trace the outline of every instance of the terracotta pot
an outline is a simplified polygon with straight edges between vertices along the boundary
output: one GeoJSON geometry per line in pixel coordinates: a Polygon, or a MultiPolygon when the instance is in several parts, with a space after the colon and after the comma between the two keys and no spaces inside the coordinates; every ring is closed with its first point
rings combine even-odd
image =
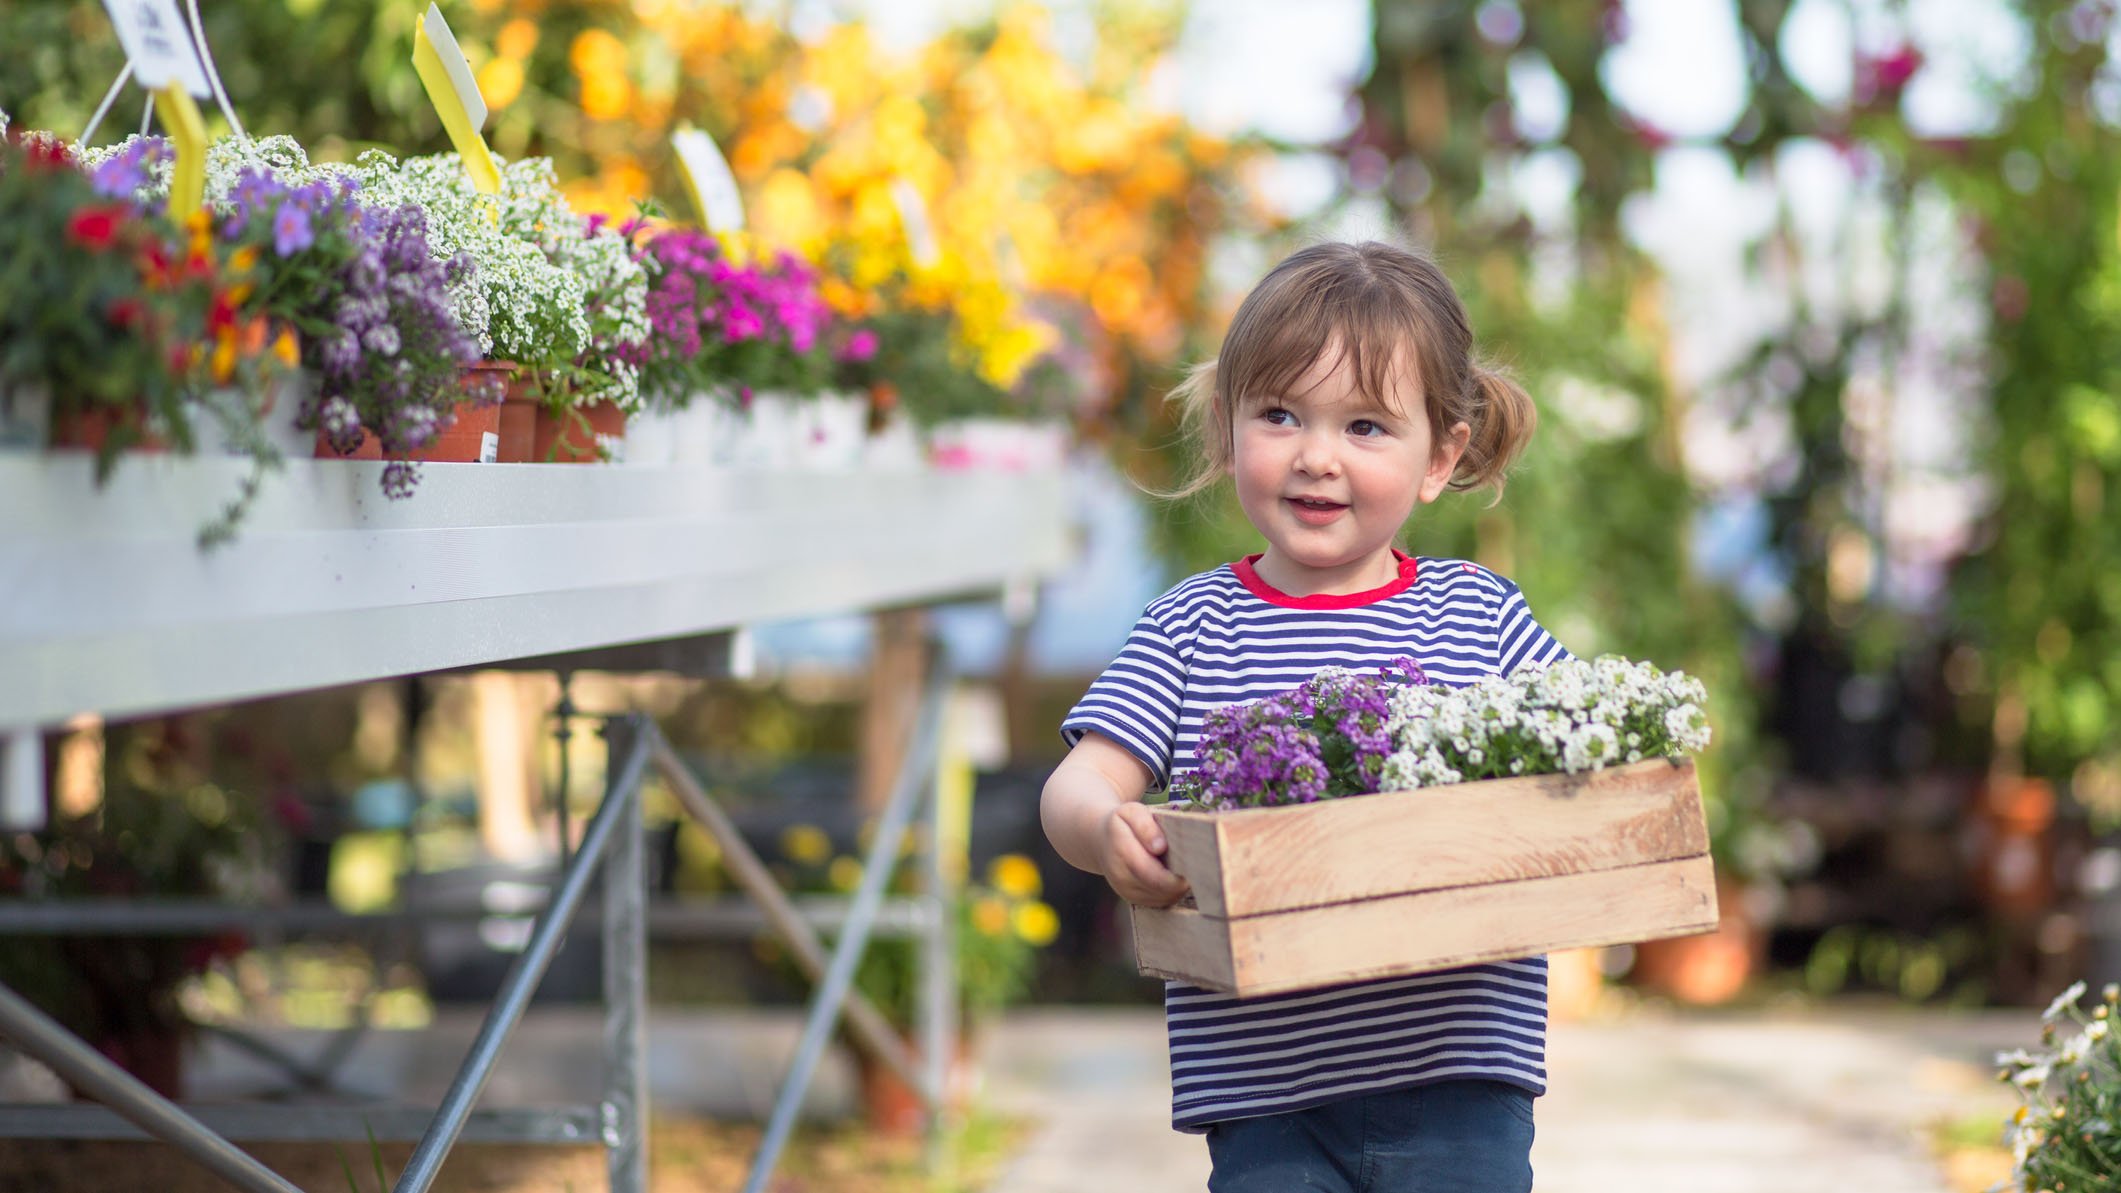
{"type": "MultiPolygon", "coordinates": [[[[882,1134],[911,1135],[921,1133],[926,1123],[925,1105],[918,1093],[887,1066],[856,1046],[853,1051],[865,1124],[882,1134]]],[[[945,1077],[945,1099],[950,1110],[961,1113],[971,1105],[977,1082],[976,1042],[971,1033],[961,1033],[956,1039],[954,1052],[945,1077]]],[[[905,1039],[906,1049],[917,1065],[921,1063],[919,1049],[913,1040],[905,1039]]]]}
{"type": "Polygon", "coordinates": [[[605,459],[599,445],[611,446],[615,458],[625,432],[625,415],[617,404],[607,401],[574,408],[556,415],[542,406],[538,408],[532,457],[532,462],[595,463],[605,459]]]}
{"type": "Polygon", "coordinates": [[[1746,909],[1743,889],[1733,884],[1718,883],[1719,926],[1714,933],[1642,942],[1635,946],[1635,960],[1629,975],[1637,985],[1691,1005],[1708,1006],[1726,1003],[1740,994],[1765,955],[1765,934],[1753,922],[1746,909]]]}
{"type": "Polygon", "coordinates": [[[540,404],[534,399],[511,392],[499,409],[499,432],[500,438],[498,463],[529,463],[534,457],[537,425],[540,417],[540,404]]]}
{"type": "MultiPolygon", "coordinates": [[[[498,458],[501,405],[475,398],[458,403],[426,447],[400,453],[388,453],[388,458],[435,462],[495,462],[498,458]]],[[[321,430],[316,437],[315,457],[372,460],[387,458],[373,432],[364,430],[362,441],[352,453],[336,453],[321,430]]],[[[516,366],[501,362],[482,362],[465,370],[465,384],[469,389],[474,379],[500,371],[512,377],[516,366]]]]}
{"type": "Polygon", "coordinates": [[[113,433],[122,427],[131,429],[135,435],[128,450],[160,454],[167,450],[167,441],[160,436],[142,431],[146,416],[144,411],[137,408],[120,408],[96,407],[85,410],[53,410],[50,416],[50,446],[54,448],[77,448],[101,453],[113,433]]]}

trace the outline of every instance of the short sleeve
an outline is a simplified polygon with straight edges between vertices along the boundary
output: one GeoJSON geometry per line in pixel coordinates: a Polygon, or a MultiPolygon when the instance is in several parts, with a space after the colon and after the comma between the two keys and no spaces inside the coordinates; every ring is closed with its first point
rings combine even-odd
{"type": "Polygon", "coordinates": [[[1116,658],[1108,665],[1064,719],[1060,734],[1071,749],[1086,732],[1094,730],[1120,744],[1150,769],[1157,787],[1168,786],[1187,674],[1185,652],[1151,613],[1145,613],[1134,627],[1116,658]]]}
{"type": "Polygon", "coordinates": [[[1571,653],[1534,618],[1520,588],[1513,582],[1497,577],[1505,589],[1498,610],[1497,647],[1499,674],[1508,675],[1527,665],[1543,668],[1572,657],[1571,653]]]}

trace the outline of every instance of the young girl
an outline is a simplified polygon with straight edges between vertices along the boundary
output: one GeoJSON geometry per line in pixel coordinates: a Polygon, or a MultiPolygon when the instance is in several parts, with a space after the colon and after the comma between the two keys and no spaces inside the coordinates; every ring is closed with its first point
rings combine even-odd
{"type": "MultiPolygon", "coordinates": [[[[1236,312],[1218,360],[1197,368],[1177,393],[1204,458],[1185,495],[1228,477],[1265,550],[1181,582],[1149,605],[1120,652],[1062,724],[1071,751],[1044,786],[1041,820],[1059,854],[1140,906],[1169,906],[1187,890],[1161,859],[1166,844],[1140,799],[1192,767],[1204,711],[1288,690],[1329,664],[1371,672],[1411,657],[1431,682],[1458,684],[1568,657],[1532,616],[1516,584],[1468,561],[1408,557],[1393,545],[1415,508],[1449,491],[1496,487],[1532,432],[1536,412],[1522,388],[1474,361],[1466,314],[1450,284],[1430,260],[1385,244],[1323,244],[1296,252],[1269,273],[1236,312]]],[[[1529,1191],[1534,1097],[1544,1090],[1545,958],[1242,1001],[1174,982],[1166,989],[1176,1128],[1208,1135],[1214,1193],[1392,1190],[1529,1191]]]]}

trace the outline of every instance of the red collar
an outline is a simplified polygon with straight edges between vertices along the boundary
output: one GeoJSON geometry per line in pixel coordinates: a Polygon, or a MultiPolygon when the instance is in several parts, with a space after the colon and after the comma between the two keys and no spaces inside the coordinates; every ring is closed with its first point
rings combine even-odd
{"type": "Polygon", "coordinates": [[[1249,555],[1229,565],[1240,582],[1254,595],[1276,606],[1303,609],[1345,609],[1366,606],[1400,594],[1416,583],[1419,561],[1395,548],[1393,552],[1398,561],[1398,576],[1383,586],[1355,593],[1294,596],[1276,589],[1258,575],[1254,564],[1264,553],[1249,555]]]}

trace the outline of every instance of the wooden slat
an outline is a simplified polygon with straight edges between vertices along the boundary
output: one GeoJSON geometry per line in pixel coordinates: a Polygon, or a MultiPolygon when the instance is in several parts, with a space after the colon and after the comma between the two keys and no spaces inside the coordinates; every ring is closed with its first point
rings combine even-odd
{"type": "Polygon", "coordinates": [[[1705,855],[1624,868],[1452,888],[1237,919],[1222,919],[1189,908],[1133,909],[1138,964],[1143,972],[1244,996],[1287,992],[1355,981],[1417,974],[1571,948],[1603,946],[1709,932],[1718,924],[1712,861],[1705,855]]]}
{"type": "Polygon", "coordinates": [[[1626,867],[1706,853],[1708,841],[1694,765],[1659,759],[1575,776],[1540,776],[1322,802],[1308,806],[1212,813],[1158,809],[1156,814],[1170,844],[1169,865],[1191,884],[1201,913],[1237,918],[1425,890],[1626,867]]]}

